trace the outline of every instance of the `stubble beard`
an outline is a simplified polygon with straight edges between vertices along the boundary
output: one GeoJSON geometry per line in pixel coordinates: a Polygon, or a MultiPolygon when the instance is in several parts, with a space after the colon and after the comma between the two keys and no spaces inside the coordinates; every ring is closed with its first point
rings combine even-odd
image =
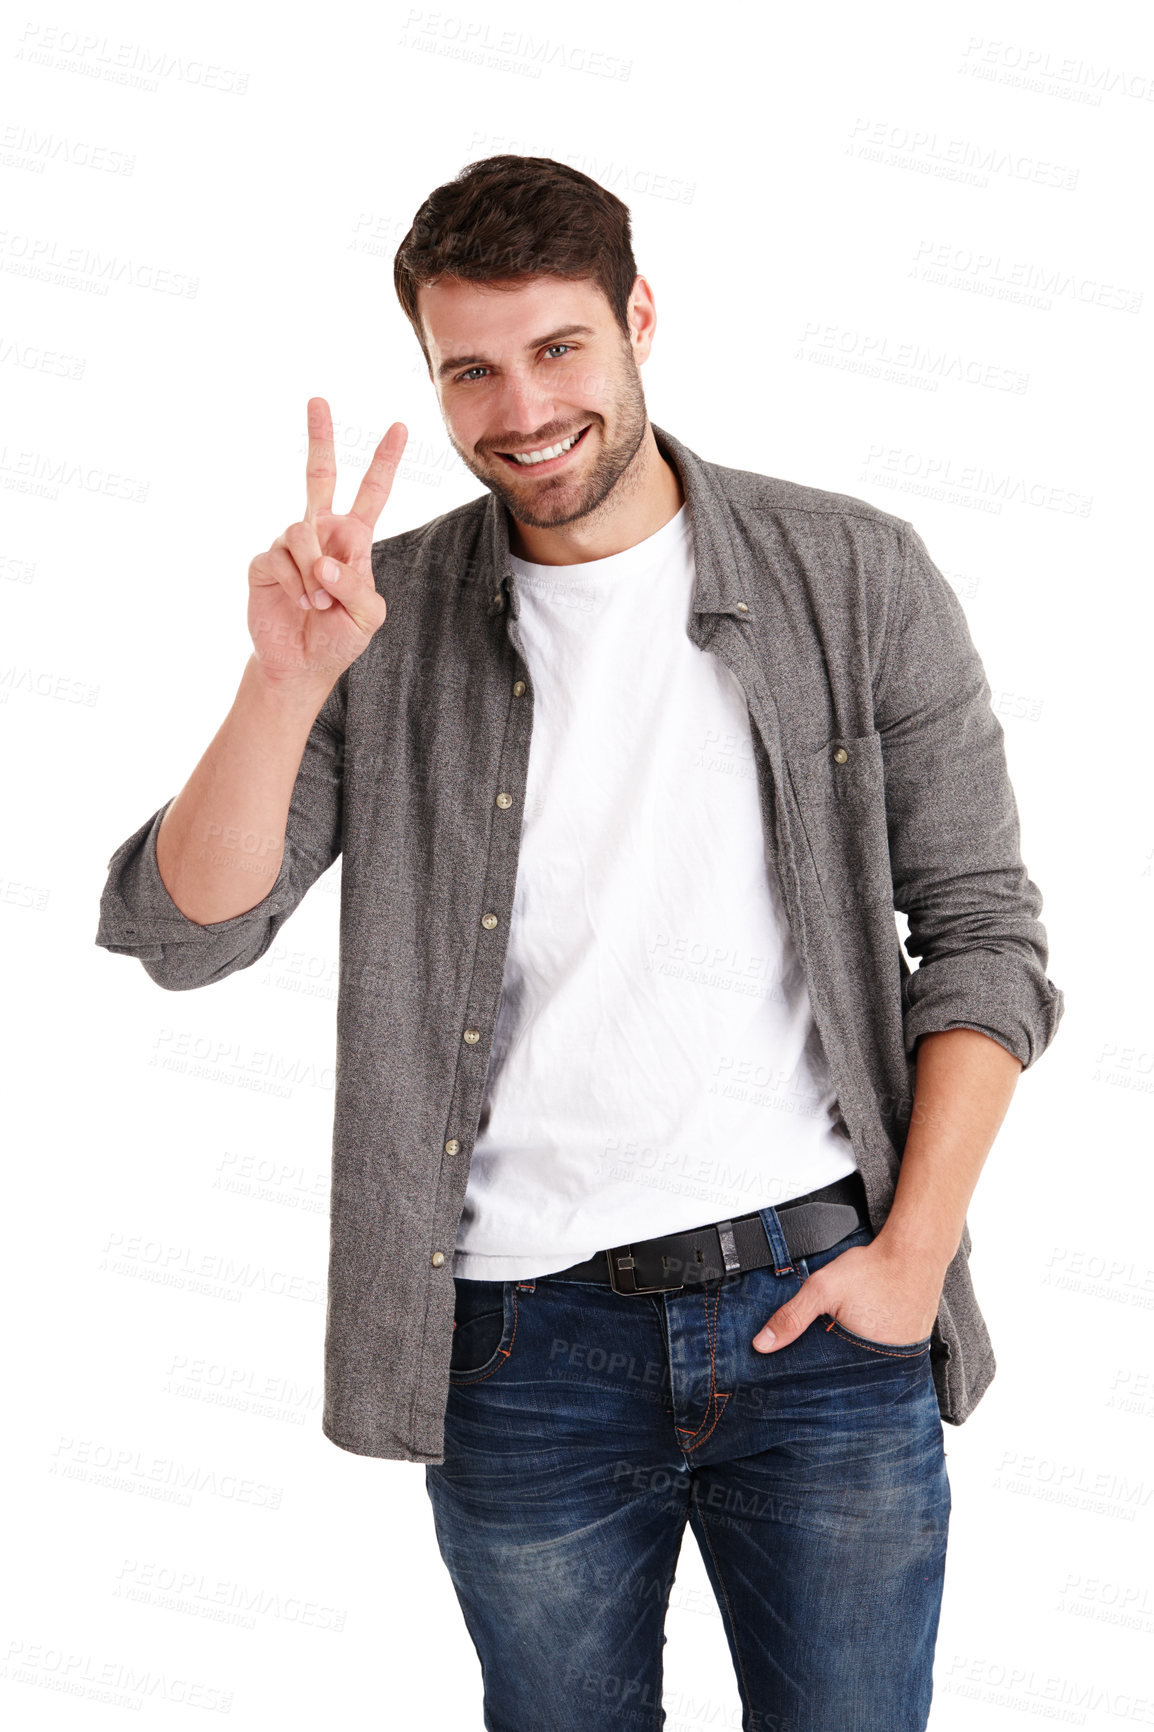
{"type": "Polygon", "coordinates": [[[618,390],[613,403],[614,419],[619,431],[611,445],[603,437],[604,417],[594,416],[591,424],[602,435],[597,456],[589,473],[577,485],[561,472],[555,480],[520,488],[492,471],[491,463],[505,467],[501,457],[486,458],[482,464],[458,444],[449,430],[450,441],[468,470],[502,503],[516,521],[530,528],[555,528],[598,513],[632,467],[645,437],[648,421],[640,374],[630,352],[621,371],[618,390]]]}

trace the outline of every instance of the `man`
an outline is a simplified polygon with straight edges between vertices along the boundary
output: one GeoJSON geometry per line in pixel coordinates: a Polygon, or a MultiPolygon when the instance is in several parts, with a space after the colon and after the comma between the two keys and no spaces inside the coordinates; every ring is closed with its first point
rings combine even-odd
{"type": "Polygon", "coordinates": [[[995,1374],[992,1347],[968,1277],[967,1205],[1020,1073],[1049,1045],[1061,1014],[990,693],[960,605],[910,524],[859,500],[707,462],[647,419],[639,372],[655,340],[654,297],[632,258],[628,210],[587,176],[547,159],[500,156],[473,165],[426,200],[395,260],[396,291],[419,340],[452,445],[487,492],[417,529],[373,542],[407,432],[389,428],[346,516],[335,515],[332,423],[324,400],[310,400],[306,513],[249,566],[252,655],[230,713],[187,784],[113,854],[97,938],[174,991],[205,985],[258,960],[317,876],[344,855],[324,1433],[353,1452],[424,1463],[439,1543],[483,1667],[486,1727],[512,1732],[660,1726],[662,1624],[685,1523],[692,1525],[719,1600],[749,1726],[806,1732],[926,1726],[951,1502],[940,1425],[965,1421],[995,1374]],[[893,910],[908,916],[910,971],[893,910]]]}

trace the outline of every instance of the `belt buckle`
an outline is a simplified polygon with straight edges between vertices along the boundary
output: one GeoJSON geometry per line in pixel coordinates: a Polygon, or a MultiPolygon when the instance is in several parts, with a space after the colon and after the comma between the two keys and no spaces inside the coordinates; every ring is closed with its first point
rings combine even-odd
{"type": "Polygon", "coordinates": [[[631,1245],[622,1245],[606,1251],[610,1284],[615,1292],[624,1295],[679,1291],[685,1286],[684,1282],[673,1284],[668,1283],[646,1286],[636,1284],[631,1245]],[[634,1282],[632,1286],[618,1286],[618,1275],[623,1272],[634,1282]],[[619,1256],[621,1260],[620,1266],[618,1262],[619,1256]]]}

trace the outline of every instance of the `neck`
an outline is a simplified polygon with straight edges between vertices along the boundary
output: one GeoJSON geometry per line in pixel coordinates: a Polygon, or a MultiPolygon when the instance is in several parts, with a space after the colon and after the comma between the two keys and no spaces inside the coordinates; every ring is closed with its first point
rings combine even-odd
{"type": "Polygon", "coordinates": [[[555,528],[525,525],[508,513],[509,547],[513,555],[539,565],[563,565],[585,562],[613,556],[652,536],[675,516],[685,500],[677,470],[662,456],[648,420],[645,435],[632,463],[600,507],[580,518],[555,528]]]}

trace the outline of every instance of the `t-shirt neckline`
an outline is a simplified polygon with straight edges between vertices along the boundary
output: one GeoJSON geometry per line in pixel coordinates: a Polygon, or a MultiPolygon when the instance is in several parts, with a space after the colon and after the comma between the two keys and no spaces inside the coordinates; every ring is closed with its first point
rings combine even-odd
{"type": "Polygon", "coordinates": [[[663,560],[690,531],[688,502],[685,502],[668,522],[648,537],[616,554],[593,560],[557,565],[535,563],[510,554],[511,567],[516,575],[552,584],[594,583],[606,579],[616,580],[640,570],[647,569],[663,560]]]}

